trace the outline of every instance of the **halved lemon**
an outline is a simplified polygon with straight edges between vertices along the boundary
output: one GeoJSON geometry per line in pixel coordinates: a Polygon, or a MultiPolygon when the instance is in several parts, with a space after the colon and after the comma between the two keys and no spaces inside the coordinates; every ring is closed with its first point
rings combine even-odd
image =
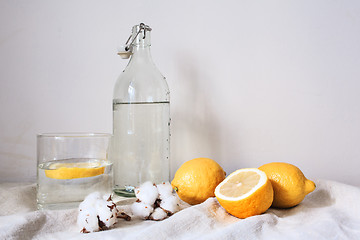
{"type": "Polygon", "coordinates": [[[227,212],[236,217],[240,218],[244,218],[264,213],[271,205],[273,200],[273,188],[265,173],[259,169],[253,168],[243,168],[245,169],[240,169],[232,173],[215,188],[215,195],[221,205],[227,212]]]}
{"type": "Polygon", "coordinates": [[[91,177],[103,174],[105,169],[105,167],[100,165],[102,164],[101,163],[95,162],[77,162],[75,163],[54,163],[49,166],[49,167],[50,168],[45,170],[45,174],[48,178],[59,179],[71,179],[82,178],[91,177]]]}

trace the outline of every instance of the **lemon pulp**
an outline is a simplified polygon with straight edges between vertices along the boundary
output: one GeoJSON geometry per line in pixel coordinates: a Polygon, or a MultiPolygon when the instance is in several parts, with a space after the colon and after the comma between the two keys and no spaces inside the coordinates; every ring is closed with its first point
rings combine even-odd
{"type": "Polygon", "coordinates": [[[231,197],[235,198],[240,197],[246,194],[252,190],[259,182],[261,176],[257,173],[252,171],[248,171],[246,172],[241,173],[243,174],[238,174],[229,179],[226,184],[222,185],[219,190],[221,194],[231,197]]]}
{"type": "Polygon", "coordinates": [[[271,206],[273,199],[273,190],[270,182],[264,172],[254,168],[248,168],[244,169],[239,169],[231,174],[215,188],[215,195],[221,206],[229,213],[239,218],[244,218],[263,213],[271,206]]]}

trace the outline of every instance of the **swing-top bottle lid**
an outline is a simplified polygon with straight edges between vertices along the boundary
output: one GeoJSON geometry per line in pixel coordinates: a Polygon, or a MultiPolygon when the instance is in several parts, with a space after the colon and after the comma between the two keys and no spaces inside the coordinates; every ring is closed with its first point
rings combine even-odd
{"type": "Polygon", "coordinates": [[[118,55],[122,57],[120,58],[127,59],[131,56],[132,52],[132,47],[135,46],[141,46],[139,45],[145,46],[149,46],[151,45],[150,36],[150,31],[152,30],[149,26],[144,24],[145,23],[141,23],[132,27],[132,33],[128,39],[125,44],[125,46],[121,46],[118,50],[118,55]]]}

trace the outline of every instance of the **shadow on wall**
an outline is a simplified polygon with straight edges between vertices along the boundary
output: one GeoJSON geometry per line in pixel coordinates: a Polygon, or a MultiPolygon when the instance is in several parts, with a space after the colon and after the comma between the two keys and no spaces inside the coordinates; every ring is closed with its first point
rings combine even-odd
{"type": "Polygon", "coordinates": [[[171,113],[172,122],[171,127],[171,177],[173,177],[177,169],[185,162],[194,158],[203,157],[207,157],[215,160],[221,165],[219,157],[220,153],[219,119],[213,111],[208,100],[212,97],[207,87],[212,79],[204,73],[198,71],[197,65],[198,61],[195,61],[189,56],[180,55],[175,61],[176,66],[174,71],[177,75],[177,84],[174,84],[176,90],[172,90],[176,103],[172,104],[171,113]]]}

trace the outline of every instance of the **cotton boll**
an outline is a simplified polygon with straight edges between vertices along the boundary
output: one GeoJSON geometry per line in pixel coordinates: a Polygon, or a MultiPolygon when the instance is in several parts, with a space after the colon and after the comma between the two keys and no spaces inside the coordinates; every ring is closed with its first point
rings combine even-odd
{"type": "Polygon", "coordinates": [[[80,228],[82,228],[81,232],[85,233],[90,232],[102,230],[109,228],[117,222],[117,211],[115,203],[108,197],[108,201],[103,199],[100,193],[95,192],[87,196],[83,202],[79,206],[79,214],[77,219],[77,223],[80,228]]]}
{"type": "Polygon", "coordinates": [[[88,209],[80,211],[78,216],[77,221],[78,226],[82,228],[81,232],[85,232],[83,233],[90,232],[99,231],[99,227],[96,210],[94,209],[88,209]]]}
{"type": "Polygon", "coordinates": [[[121,218],[125,220],[126,221],[131,221],[131,216],[124,212],[121,212],[117,214],[117,218],[121,218]]]}
{"type": "Polygon", "coordinates": [[[100,193],[101,192],[92,192],[94,193],[89,193],[91,194],[87,195],[83,202],[90,203],[92,203],[98,200],[99,199],[103,198],[102,197],[100,193]]]}
{"type": "Polygon", "coordinates": [[[163,182],[159,184],[158,183],[157,187],[159,195],[160,200],[161,199],[164,199],[171,196],[173,191],[173,189],[170,183],[168,182],[163,182]]]}
{"type": "Polygon", "coordinates": [[[108,202],[102,199],[99,199],[96,203],[96,207],[98,218],[99,216],[98,220],[102,222],[104,224],[99,223],[99,226],[102,228],[109,228],[116,223],[116,212],[115,212],[111,209],[108,206],[108,202]]]}
{"type": "Polygon", "coordinates": [[[111,202],[113,204],[109,205],[109,204],[106,206],[110,209],[111,215],[110,213],[110,217],[108,221],[109,226],[107,227],[110,227],[115,224],[117,223],[117,217],[119,213],[118,213],[115,203],[111,202]]]}
{"type": "Polygon", "coordinates": [[[108,201],[112,201],[112,195],[110,194],[106,194],[102,196],[102,199],[108,201]]]}
{"type": "Polygon", "coordinates": [[[133,215],[131,208],[132,206],[133,205],[130,204],[126,205],[116,206],[117,210],[116,208],[117,214],[117,218],[122,218],[127,221],[130,221],[133,215]]]}
{"type": "Polygon", "coordinates": [[[132,204],[127,204],[129,205],[124,205],[116,206],[117,210],[117,212],[121,213],[122,212],[127,214],[128,215],[133,215],[132,210],[132,204]]]}
{"type": "Polygon", "coordinates": [[[84,201],[80,203],[79,208],[80,209],[84,209],[82,208],[86,209],[93,205],[97,200],[101,198],[101,196],[99,192],[95,192],[90,194],[84,199],[84,201]]]}
{"type": "Polygon", "coordinates": [[[164,210],[171,214],[172,214],[179,211],[179,198],[177,196],[173,195],[172,196],[165,198],[167,199],[162,199],[161,204],[160,202],[160,207],[164,210]]]}
{"type": "Polygon", "coordinates": [[[131,209],[134,216],[136,216],[140,217],[144,219],[147,219],[152,212],[153,212],[154,208],[150,205],[143,202],[135,202],[131,205],[131,209]]]}
{"type": "Polygon", "coordinates": [[[168,215],[166,211],[165,212],[162,208],[158,207],[160,208],[155,208],[154,212],[150,215],[149,219],[158,221],[167,218],[168,215]]]}
{"type": "Polygon", "coordinates": [[[154,203],[158,197],[158,190],[156,186],[154,186],[154,184],[149,181],[147,181],[139,186],[138,188],[135,188],[135,194],[138,200],[146,204],[150,205],[154,204],[154,203]]]}

